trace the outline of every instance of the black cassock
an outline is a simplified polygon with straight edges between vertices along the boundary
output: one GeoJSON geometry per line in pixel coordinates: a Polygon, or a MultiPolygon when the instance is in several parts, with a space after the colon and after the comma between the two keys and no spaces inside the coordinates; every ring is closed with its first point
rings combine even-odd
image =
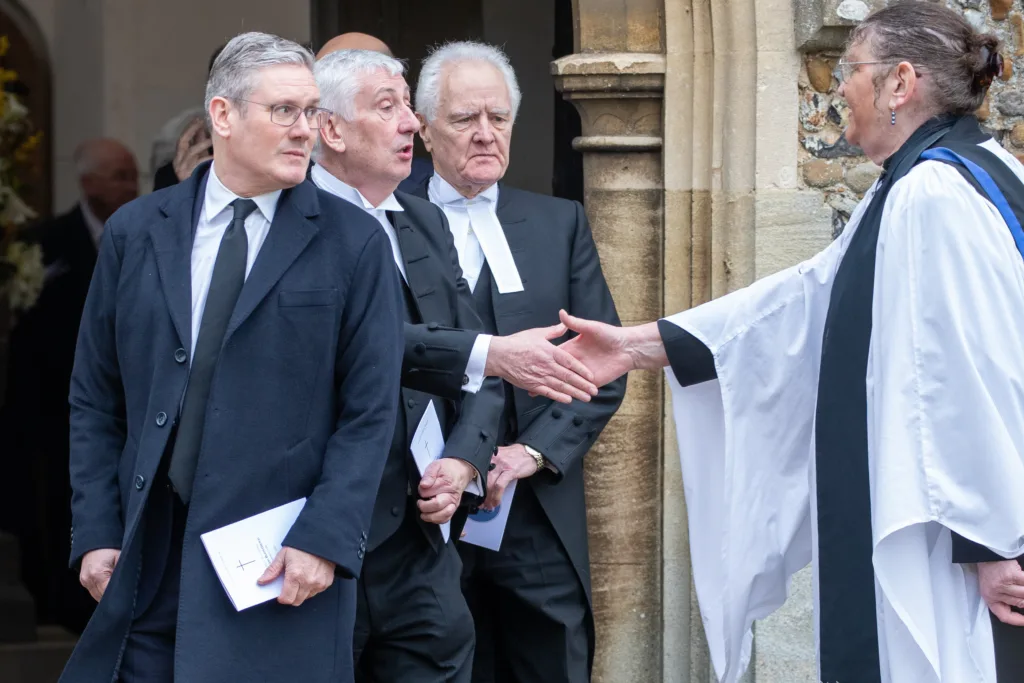
{"type": "MultiPolygon", "coordinates": [[[[851,239],[834,278],[822,341],[815,425],[820,661],[821,680],[827,683],[881,683],[876,603],[868,451],[868,413],[865,387],[872,326],[872,310],[877,246],[883,211],[890,189],[918,163],[924,150],[945,147],[983,168],[994,181],[1020,224],[1024,222],[1024,185],[998,157],[978,145],[988,140],[974,117],[939,117],[926,123],[886,162],[873,197],[851,239]]],[[[715,362],[709,349],[690,333],[665,319],[658,324],[675,377],[683,387],[716,378],[715,362]]],[[[1024,628],[1009,626],[992,616],[998,681],[1024,681],[1024,628]]],[[[1000,556],[953,533],[953,562],[966,563],[1003,560],[1000,556]]],[[[987,197],[987,192],[963,165],[954,165],[974,188],[987,197]]]]}

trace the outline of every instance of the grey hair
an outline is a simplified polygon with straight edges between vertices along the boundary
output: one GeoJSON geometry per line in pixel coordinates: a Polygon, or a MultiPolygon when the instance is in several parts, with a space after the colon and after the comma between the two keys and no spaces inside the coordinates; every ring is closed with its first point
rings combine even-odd
{"type": "MultiPolygon", "coordinates": [[[[364,77],[378,71],[384,71],[390,76],[404,76],[406,68],[402,61],[392,56],[375,51],[359,49],[347,49],[333,52],[316,61],[314,75],[321,94],[321,106],[347,121],[352,121],[355,117],[355,99],[364,82],[364,77]]],[[[321,161],[323,153],[320,137],[317,136],[313,152],[314,161],[321,161]]]]}
{"type": "Polygon", "coordinates": [[[447,43],[433,50],[423,62],[416,89],[415,100],[417,111],[425,117],[428,122],[433,122],[438,112],[442,75],[445,67],[450,64],[469,62],[485,62],[497,68],[504,78],[509,94],[511,105],[511,120],[515,120],[521,100],[521,92],[513,69],[508,58],[503,51],[494,46],[474,41],[459,41],[447,43]]]}
{"type": "Polygon", "coordinates": [[[889,70],[877,70],[874,79],[877,94],[881,83],[900,61],[906,61],[928,74],[933,82],[927,90],[926,100],[937,113],[962,116],[977,110],[982,104],[992,80],[1002,73],[1003,59],[999,53],[1000,41],[995,35],[977,32],[959,13],[934,3],[914,0],[901,0],[874,13],[857,26],[851,34],[848,45],[865,44],[870,48],[876,60],[889,64],[889,70]]]}
{"type": "Polygon", "coordinates": [[[207,82],[204,105],[207,119],[209,119],[209,108],[213,98],[218,97],[237,100],[248,98],[256,86],[259,71],[265,68],[281,65],[303,66],[312,71],[315,58],[309,50],[294,42],[275,35],[258,32],[241,33],[229,41],[214,61],[207,82]]]}
{"type": "Polygon", "coordinates": [[[398,59],[380,52],[358,49],[334,51],[318,60],[314,68],[314,73],[321,95],[321,106],[349,121],[355,117],[354,100],[363,83],[363,77],[380,70],[386,71],[392,77],[405,75],[405,65],[398,59]]]}
{"type": "Polygon", "coordinates": [[[81,143],[74,149],[72,158],[77,176],[80,178],[86,175],[93,173],[98,170],[99,162],[96,152],[98,140],[88,140],[81,143]]]}

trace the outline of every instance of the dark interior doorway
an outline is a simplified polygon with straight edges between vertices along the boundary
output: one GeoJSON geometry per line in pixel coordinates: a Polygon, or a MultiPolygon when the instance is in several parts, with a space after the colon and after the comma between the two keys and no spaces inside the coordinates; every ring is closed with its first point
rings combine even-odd
{"type": "MultiPolygon", "coordinates": [[[[401,0],[365,0],[359,3],[343,0],[312,0],[312,48],[317,49],[333,36],[350,31],[358,31],[374,35],[387,43],[395,55],[408,61],[408,83],[414,90],[421,62],[432,46],[453,40],[479,40],[501,46],[509,56],[523,90],[523,101],[513,137],[511,160],[506,182],[526,189],[583,201],[583,171],[581,155],[572,149],[572,140],[580,134],[579,114],[553,87],[549,66],[551,60],[571,53],[573,48],[572,0],[520,0],[513,4],[505,0],[436,0],[430,3],[412,3],[401,0]]],[[[417,141],[417,155],[427,154],[417,141]]]]}

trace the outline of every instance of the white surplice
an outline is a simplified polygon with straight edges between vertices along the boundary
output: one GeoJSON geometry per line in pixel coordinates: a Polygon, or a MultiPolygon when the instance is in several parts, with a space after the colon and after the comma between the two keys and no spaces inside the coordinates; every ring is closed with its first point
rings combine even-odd
{"type": "MultiPolygon", "coordinates": [[[[1008,558],[1024,553],[1024,262],[1002,217],[951,166],[927,160],[894,184],[886,201],[877,245],[870,346],[866,382],[875,579],[882,680],[888,683],[964,683],[996,680],[990,620],[973,567],[951,563],[951,530],[1008,558]]],[[[752,621],[766,617],[786,600],[790,576],[816,558],[814,420],[823,330],[834,274],[876,188],[871,189],[838,239],[815,257],[714,301],[668,318],[704,343],[714,356],[718,379],[683,389],[669,370],[688,513],[694,582],[718,680],[734,683],[749,665],[752,621]]],[[[991,140],[983,146],[997,154],[1024,182],[1024,166],[991,140]]]]}

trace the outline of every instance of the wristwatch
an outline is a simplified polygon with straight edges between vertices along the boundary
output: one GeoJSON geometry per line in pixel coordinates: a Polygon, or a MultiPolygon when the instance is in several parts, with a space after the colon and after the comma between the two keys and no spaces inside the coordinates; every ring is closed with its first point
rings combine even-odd
{"type": "Polygon", "coordinates": [[[546,467],[546,460],[540,452],[527,444],[523,444],[525,451],[532,457],[533,457],[536,463],[538,472],[546,467]]]}

